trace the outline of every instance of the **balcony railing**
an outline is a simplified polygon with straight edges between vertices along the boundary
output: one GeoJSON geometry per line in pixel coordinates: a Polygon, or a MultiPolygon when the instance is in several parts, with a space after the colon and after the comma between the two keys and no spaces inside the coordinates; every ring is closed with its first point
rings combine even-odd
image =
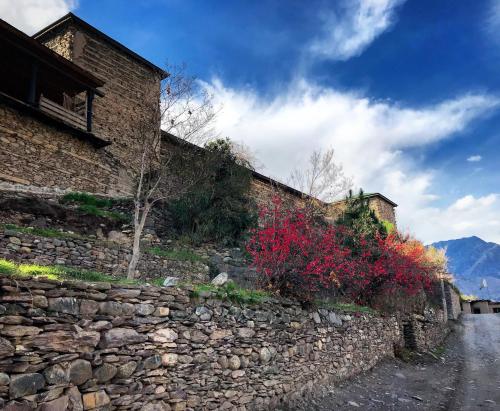
{"type": "Polygon", "coordinates": [[[39,101],[39,109],[44,112],[63,121],[68,124],[72,126],[83,130],[87,130],[87,119],[75,112],[64,107],[41,95],[39,101]]]}

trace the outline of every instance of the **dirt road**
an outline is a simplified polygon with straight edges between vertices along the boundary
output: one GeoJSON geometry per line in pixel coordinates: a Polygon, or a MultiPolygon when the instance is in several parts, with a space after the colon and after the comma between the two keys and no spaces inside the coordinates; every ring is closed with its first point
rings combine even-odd
{"type": "Polygon", "coordinates": [[[455,411],[468,411],[488,409],[500,410],[500,314],[483,314],[481,315],[465,315],[462,321],[464,328],[462,332],[463,352],[464,352],[463,373],[459,381],[457,393],[453,405],[455,411]]]}
{"type": "Polygon", "coordinates": [[[500,410],[500,314],[490,315],[467,315],[455,329],[446,342],[444,349],[435,352],[437,359],[432,355],[416,356],[412,362],[404,362],[400,360],[390,360],[379,365],[371,371],[339,385],[325,387],[322,398],[309,399],[296,407],[297,411],[371,410],[378,411],[400,410],[417,411],[445,411],[500,410]]]}

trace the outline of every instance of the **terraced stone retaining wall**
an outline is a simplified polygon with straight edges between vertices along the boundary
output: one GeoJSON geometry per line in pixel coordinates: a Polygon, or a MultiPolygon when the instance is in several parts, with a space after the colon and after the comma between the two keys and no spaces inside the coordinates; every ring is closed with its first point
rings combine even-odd
{"type": "Polygon", "coordinates": [[[254,306],[243,306],[215,299],[209,292],[193,297],[189,289],[142,287],[126,288],[116,285],[75,283],[2,277],[0,281],[0,407],[14,411],[14,404],[26,404],[37,410],[182,410],[233,409],[237,410],[274,409],[282,402],[288,402],[312,390],[323,382],[341,379],[371,368],[383,358],[393,356],[393,346],[401,343],[400,327],[394,317],[380,317],[367,314],[350,315],[327,310],[307,311],[291,301],[266,301],[254,306]]]}

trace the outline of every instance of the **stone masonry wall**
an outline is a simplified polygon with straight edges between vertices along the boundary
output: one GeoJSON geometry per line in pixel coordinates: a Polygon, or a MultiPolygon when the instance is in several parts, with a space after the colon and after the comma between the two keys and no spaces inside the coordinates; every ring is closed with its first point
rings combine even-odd
{"type": "MultiPolygon", "coordinates": [[[[0,229],[0,257],[20,263],[46,265],[59,265],[101,272],[117,276],[125,276],[127,272],[127,265],[131,257],[130,246],[88,238],[82,239],[77,238],[63,239],[41,237],[9,230],[0,229]]],[[[146,281],[171,276],[180,277],[183,281],[198,282],[204,282],[208,281],[209,266],[201,262],[179,261],[169,259],[156,255],[144,252],[141,257],[138,267],[142,279],[146,281]]]]}
{"type": "Polygon", "coordinates": [[[461,309],[460,296],[459,294],[449,283],[445,282],[444,285],[445,294],[447,309],[447,318],[451,320],[456,320],[461,313],[461,309]]]}
{"type": "Polygon", "coordinates": [[[29,408],[14,408],[14,404],[29,404],[36,410],[199,410],[222,409],[235,410],[276,409],[279,405],[312,391],[322,383],[343,379],[370,368],[385,357],[393,357],[393,347],[400,344],[401,337],[397,320],[393,317],[384,318],[366,314],[352,315],[324,310],[306,311],[294,302],[269,300],[254,306],[241,306],[215,299],[210,292],[203,292],[195,299],[187,289],[121,286],[0,277],[0,406],[7,410],[29,408]]]}
{"type": "Polygon", "coordinates": [[[32,187],[40,187],[63,190],[84,191],[105,194],[117,194],[115,189],[118,185],[119,175],[117,163],[110,158],[103,149],[97,149],[87,142],[79,140],[74,136],[56,129],[6,106],[0,104],[0,181],[17,184],[27,188],[32,187]]]}
{"type": "MultiPolygon", "coordinates": [[[[89,72],[104,80],[105,84],[102,88],[105,97],[97,97],[94,102],[93,113],[93,122],[94,132],[112,143],[106,150],[119,160],[128,174],[138,169],[140,158],[139,154],[141,138],[139,129],[146,123],[152,125],[157,122],[158,131],[160,127],[160,120],[156,117],[160,94],[160,75],[151,68],[131,57],[102,38],[97,36],[74,24],[68,24],[61,27],[59,31],[51,33],[40,39],[44,44],[89,72]]],[[[122,184],[131,186],[132,182],[124,173],[122,179],[122,184]]]]}

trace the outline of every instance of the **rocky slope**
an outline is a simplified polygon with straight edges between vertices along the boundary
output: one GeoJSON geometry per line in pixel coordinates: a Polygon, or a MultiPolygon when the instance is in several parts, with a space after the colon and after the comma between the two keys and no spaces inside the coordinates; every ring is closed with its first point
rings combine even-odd
{"type": "Polygon", "coordinates": [[[437,248],[446,249],[446,253],[449,259],[449,268],[456,280],[457,285],[464,294],[473,294],[480,298],[500,300],[500,245],[491,242],[487,242],[474,236],[466,238],[437,242],[431,245],[437,248]],[[487,288],[480,289],[482,279],[486,280],[487,288]]]}

